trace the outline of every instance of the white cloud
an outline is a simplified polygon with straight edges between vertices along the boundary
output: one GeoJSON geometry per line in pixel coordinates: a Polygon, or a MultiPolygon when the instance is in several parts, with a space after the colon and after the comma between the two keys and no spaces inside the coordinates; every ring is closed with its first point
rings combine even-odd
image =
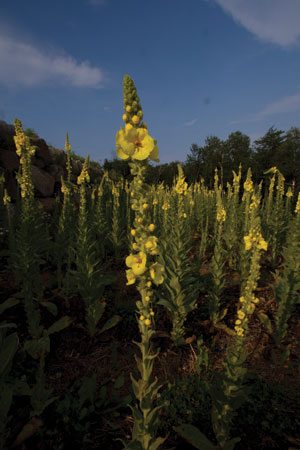
{"type": "Polygon", "coordinates": [[[190,126],[194,125],[197,121],[199,119],[195,118],[197,119],[194,119],[188,122],[184,123],[184,126],[190,126]]]}
{"type": "Polygon", "coordinates": [[[234,125],[247,122],[253,122],[257,121],[262,120],[267,117],[278,114],[283,114],[292,113],[300,111],[300,93],[289,96],[286,96],[265,106],[262,110],[257,113],[252,114],[247,117],[236,120],[230,121],[228,125],[234,125]]]}
{"type": "Polygon", "coordinates": [[[56,81],[78,87],[100,88],[104,78],[102,71],[98,68],[91,66],[88,61],[78,62],[71,56],[55,54],[49,55],[42,51],[32,44],[22,42],[21,40],[0,35],[0,59],[1,63],[0,70],[0,83],[10,86],[25,86],[29,87],[44,84],[50,81],[56,81]]]}
{"type": "Polygon", "coordinates": [[[287,96],[277,101],[271,103],[264,108],[254,116],[253,120],[259,120],[271,115],[276,114],[292,113],[300,110],[300,93],[291,96],[287,96]]]}
{"type": "Polygon", "coordinates": [[[240,24],[257,37],[264,41],[273,43],[282,46],[286,46],[299,43],[300,31],[299,23],[300,23],[300,0],[213,0],[219,5],[228,13],[232,16],[234,20],[240,24]]]}

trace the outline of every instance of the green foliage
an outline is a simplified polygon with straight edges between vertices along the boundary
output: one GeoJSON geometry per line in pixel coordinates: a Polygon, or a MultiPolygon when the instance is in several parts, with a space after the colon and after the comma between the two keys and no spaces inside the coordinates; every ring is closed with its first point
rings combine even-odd
{"type": "Polygon", "coordinates": [[[36,132],[33,128],[28,128],[24,130],[25,135],[29,137],[38,138],[39,138],[38,134],[36,132]]]}
{"type": "Polygon", "coordinates": [[[72,448],[78,449],[87,444],[92,443],[90,432],[99,421],[105,422],[108,427],[112,427],[116,430],[118,427],[115,423],[119,414],[118,410],[131,401],[131,396],[122,397],[120,392],[124,383],[124,378],[121,374],[116,380],[112,386],[110,380],[105,381],[98,390],[96,384],[96,374],[89,376],[75,382],[66,394],[60,397],[51,407],[51,421],[45,429],[45,433],[47,440],[52,441],[57,450],[72,448]]]}

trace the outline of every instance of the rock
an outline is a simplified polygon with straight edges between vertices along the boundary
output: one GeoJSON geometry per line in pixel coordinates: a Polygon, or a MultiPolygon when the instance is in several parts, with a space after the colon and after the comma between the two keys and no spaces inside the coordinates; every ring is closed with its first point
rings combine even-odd
{"type": "Polygon", "coordinates": [[[14,126],[6,123],[5,121],[1,120],[0,121],[0,130],[6,134],[15,135],[15,130],[14,126]]]}
{"type": "Polygon", "coordinates": [[[2,167],[10,172],[17,171],[19,168],[20,163],[19,162],[19,158],[16,153],[13,152],[8,150],[2,149],[0,149],[0,164],[2,167]]]}
{"type": "Polygon", "coordinates": [[[55,182],[61,183],[61,177],[63,177],[65,176],[64,169],[60,166],[56,164],[53,164],[49,166],[48,170],[51,176],[54,178],[55,182]]]}
{"type": "Polygon", "coordinates": [[[54,148],[54,147],[49,146],[51,147],[48,147],[49,153],[51,156],[52,164],[55,164],[66,167],[67,158],[67,154],[63,150],[54,148]]]}
{"type": "Polygon", "coordinates": [[[37,201],[42,205],[44,212],[48,214],[52,214],[55,208],[56,203],[56,199],[54,198],[39,198],[37,201]]]}
{"type": "Polygon", "coordinates": [[[43,160],[46,167],[52,163],[52,158],[47,145],[44,139],[30,137],[30,144],[36,148],[35,157],[35,158],[39,158],[43,160]]]}
{"type": "Polygon", "coordinates": [[[46,197],[50,197],[53,195],[54,191],[54,185],[55,181],[53,177],[51,175],[35,166],[32,166],[32,180],[35,188],[37,192],[38,196],[46,197]]]}

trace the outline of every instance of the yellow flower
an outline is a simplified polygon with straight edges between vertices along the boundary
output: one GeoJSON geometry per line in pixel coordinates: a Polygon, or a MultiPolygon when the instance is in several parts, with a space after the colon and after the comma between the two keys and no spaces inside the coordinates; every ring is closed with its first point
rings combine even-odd
{"type": "Polygon", "coordinates": [[[126,285],[131,285],[135,283],[136,279],[136,278],[132,270],[130,269],[128,270],[126,270],[127,281],[126,285]]]}
{"type": "Polygon", "coordinates": [[[237,319],[235,322],[236,325],[240,325],[242,323],[240,319],[237,319]]]}
{"type": "Polygon", "coordinates": [[[144,245],[147,251],[151,253],[152,254],[156,254],[155,250],[157,247],[157,237],[153,236],[149,236],[145,242],[144,245]]]}
{"type": "Polygon", "coordinates": [[[217,215],[217,221],[220,222],[225,222],[226,218],[226,212],[224,208],[218,208],[217,215]]]}
{"type": "Polygon", "coordinates": [[[164,279],[163,275],[161,274],[164,272],[164,268],[161,264],[157,263],[155,263],[150,266],[150,274],[152,279],[156,285],[163,283],[164,279]]]}
{"type": "Polygon", "coordinates": [[[134,275],[141,275],[145,272],[146,268],[146,255],[144,252],[140,252],[136,255],[134,255],[130,254],[126,259],[126,265],[130,268],[131,268],[134,275]]]}
{"type": "Polygon", "coordinates": [[[149,205],[150,204],[145,203],[143,204],[143,208],[144,210],[148,209],[149,205]]]}
{"type": "Polygon", "coordinates": [[[141,322],[142,321],[144,320],[144,316],[142,314],[140,317],[141,322]]]}
{"type": "Polygon", "coordinates": [[[249,235],[244,237],[245,245],[245,249],[246,251],[251,249],[252,245],[252,241],[250,236],[249,235]]]}
{"type": "Polygon", "coordinates": [[[246,180],[244,183],[244,187],[245,191],[250,192],[252,189],[253,191],[253,184],[252,180],[246,180]]]}
{"type": "Polygon", "coordinates": [[[148,296],[145,296],[145,300],[148,301],[150,301],[150,296],[146,295],[148,296]]]}
{"type": "Polygon", "coordinates": [[[150,281],[147,282],[147,287],[150,288],[152,284],[152,282],[150,281]]]}
{"type": "Polygon", "coordinates": [[[125,123],[127,120],[127,115],[125,114],[123,114],[122,119],[125,123]]]}
{"type": "Polygon", "coordinates": [[[148,228],[149,231],[152,232],[154,231],[155,227],[155,225],[154,224],[150,224],[148,228]]]}
{"type": "Polygon", "coordinates": [[[299,192],[296,206],[295,210],[295,214],[296,213],[300,212],[300,192],[299,192]]]}
{"type": "Polygon", "coordinates": [[[125,129],[121,127],[120,131],[116,132],[116,149],[118,157],[122,159],[126,160],[130,158],[138,160],[146,160],[149,156],[151,160],[157,161],[158,149],[156,150],[155,140],[150,136],[145,128],[135,128],[126,123],[125,129]]]}
{"type": "Polygon", "coordinates": [[[140,120],[138,116],[136,115],[135,114],[132,118],[132,122],[136,125],[139,124],[140,120]]]}
{"type": "Polygon", "coordinates": [[[149,326],[151,322],[149,319],[146,319],[145,321],[145,325],[149,326]]]}
{"type": "Polygon", "coordinates": [[[135,229],[131,229],[131,232],[130,232],[132,236],[135,236],[136,232],[136,230],[135,229]]]}
{"type": "Polygon", "coordinates": [[[241,303],[245,302],[245,299],[242,295],[239,300],[241,303]]]}
{"type": "Polygon", "coordinates": [[[289,198],[293,196],[293,194],[290,187],[289,186],[288,192],[287,190],[286,196],[289,198]]]}
{"type": "Polygon", "coordinates": [[[243,319],[245,318],[245,313],[241,310],[239,310],[237,314],[238,318],[242,320],[243,319]]]}
{"type": "Polygon", "coordinates": [[[267,243],[261,236],[258,243],[258,248],[261,249],[265,250],[266,252],[267,248],[267,243]]]}
{"type": "Polygon", "coordinates": [[[130,112],[131,110],[131,106],[127,105],[125,109],[127,111],[125,112],[130,112]]]}
{"type": "Polygon", "coordinates": [[[244,335],[244,331],[243,328],[239,327],[240,326],[236,326],[234,327],[236,331],[238,336],[242,336],[244,335]]]}

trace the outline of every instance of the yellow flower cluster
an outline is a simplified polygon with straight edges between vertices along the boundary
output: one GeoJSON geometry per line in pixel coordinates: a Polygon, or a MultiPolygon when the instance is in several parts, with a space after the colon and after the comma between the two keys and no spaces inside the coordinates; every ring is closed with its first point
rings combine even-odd
{"type": "Polygon", "coordinates": [[[123,126],[116,134],[116,151],[119,158],[126,160],[130,158],[134,160],[146,160],[148,157],[155,162],[159,162],[158,156],[158,152],[157,141],[152,138],[148,133],[147,129],[143,128],[135,128],[130,124],[126,124],[124,130],[123,126]]]}
{"type": "Polygon", "coordinates": [[[3,198],[3,202],[6,207],[7,205],[7,204],[11,202],[11,198],[8,194],[7,190],[5,189],[3,198]]]}
{"type": "Polygon", "coordinates": [[[226,218],[226,212],[224,208],[222,207],[223,208],[218,208],[217,213],[217,221],[220,222],[225,222],[226,218]]]}
{"type": "Polygon", "coordinates": [[[295,213],[299,213],[300,211],[300,192],[299,192],[296,206],[295,211],[295,213]]]}
{"type": "MultiPolygon", "coordinates": [[[[141,251],[137,255],[130,254],[126,259],[126,264],[130,269],[126,271],[127,281],[127,285],[131,285],[135,283],[137,276],[141,276],[146,272],[146,268],[147,256],[145,252],[141,251]]],[[[153,263],[149,268],[151,278],[156,285],[158,285],[162,283],[164,279],[163,274],[165,268],[158,263],[153,263]]],[[[155,248],[157,245],[155,240],[153,240],[158,238],[153,236],[151,241],[149,237],[145,244],[150,243],[155,247],[150,250],[150,254],[156,254],[155,248]]]]}
{"type": "Polygon", "coordinates": [[[286,197],[290,198],[294,195],[293,194],[290,187],[289,186],[287,193],[286,192],[286,197]]]}
{"type": "Polygon", "coordinates": [[[88,182],[90,181],[90,177],[88,173],[88,169],[85,167],[84,167],[81,172],[81,173],[77,179],[77,184],[79,185],[85,183],[83,182],[88,182]]]}
{"type": "Polygon", "coordinates": [[[248,236],[244,236],[245,245],[245,249],[246,251],[250,250],[253,246],[257,246],[258,249],[267,250],[267,243],[263,238],[260,232],[255,230],[256,229],[251,229],[248,236]]]}
{"type": "Polygon", "coordinates": [[[259,299],[254,296],[256,295],[252,294],[251,295],[250,302],[243,296],[241,296],[239,300],[242,305],[241,304],[241,309],[238,310],[237,315],[238,318],[236,320],[234,329],[235,329],[238,336],[244,336],[245,329],[248,322],[248,317],[246,316],[253,314],[253,313],[255,309],[255,305],[259,303],[259,299]]]}
{"type": "Polygon", "coordinates": [[[244,187],[245,191],[250,192],[253,190],[253,183],[251,179],[247,179],[244,183],[244,187]]]}
{"type": "Polygon", "coordinates": [[[175,186],[175,192],[177,192],[177,194],[181,195],[186,193],[188,186],[186,182],[185,181],[184,177],[179,177],[179,178],[175,186]]]}
{"type": "Polygon", "coordinates": [[[260,203],[260,201],[258,197],[256,197],[253,193],[252,197],[251,202],[249,209],[250,207],[250,211],[254,209],[257,209],[260,203]]]}

